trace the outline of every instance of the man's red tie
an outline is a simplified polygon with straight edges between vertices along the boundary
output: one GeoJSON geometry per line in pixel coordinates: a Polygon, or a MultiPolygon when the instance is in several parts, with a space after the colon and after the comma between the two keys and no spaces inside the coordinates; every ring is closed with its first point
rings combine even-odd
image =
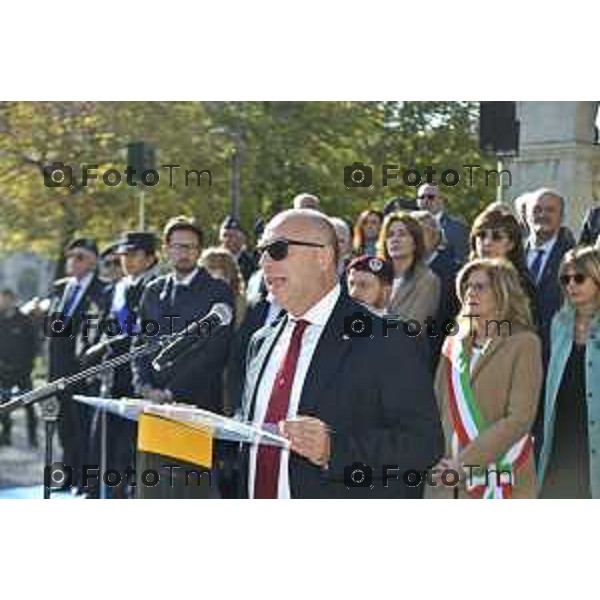
{"type": "MultiPolygon", "coordinates": [[[[281,366],[276,375],[264,421],[266,423],[277,423],[287,418],[289,403],[297,364],[300,352],[302,335],[309,322],[302,320],[298,320],[295,325],[287,352],[281,366]]],[[[254,498],[278,498],[279,467],[281,450],[274,446],[260,445],[257,454],[254,494],[254,498]]]]}

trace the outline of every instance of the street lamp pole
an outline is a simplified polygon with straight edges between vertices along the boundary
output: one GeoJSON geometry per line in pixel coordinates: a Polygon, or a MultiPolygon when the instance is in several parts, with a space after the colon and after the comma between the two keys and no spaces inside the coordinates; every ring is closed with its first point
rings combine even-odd
{"type": "Polygon", "coordinates": [[[242,200],[241,195],[241,171],[243,155],[242,154],[242,137],[240,132],[237,128],[231,131],[231,136],[234,145],[231,157],[231,213],[236,219],[240,218],[242,200]]]}

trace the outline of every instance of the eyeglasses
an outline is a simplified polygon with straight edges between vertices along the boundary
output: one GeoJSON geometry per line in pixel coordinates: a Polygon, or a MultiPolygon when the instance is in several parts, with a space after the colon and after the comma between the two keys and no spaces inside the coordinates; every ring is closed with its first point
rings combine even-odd
{"type": "Polygon", "coordinates": [[[478,295],[486,291],[490,288],[490,285],[477,282],[473,283],[468,283],[465,285],[464,292],[465,296],[470,289],[474,293],[478,295]]]}
{"type": "Polygon", "coordinates": [[[561,284],[565,287],[569,284],[572,279],[576,285],[580,285],[584,283],[587,279],[587,275],[580,273],[576,273],[571,275],[569,274],[560,275],[559,279],[561,284]]]}
{"type": "Polygon", "coordinates": [[[500,229],[484,229],[477,232],[476,238],[484,240],[489,237],[492,241],[498,242],[496,241],[502,241],[508,238],[508,234],[504,230],[500,229]]]}
{"type": "Polygon", "coordinates": [[[190,243],[172,243],[167,246],[170,250],[191,252],[198,249],[198,245],[190,243]]]}
{"type": "Polygon", "coordinates": [[[286,238],[280,238],[267,243],[256,248],[257,252],[261,255],[266,251],[274,261],[280,261],[285,259],[288,255],[290,245],[310,247],[325,247],[325,244],[285,239],[286,238]]]}
{"type": "Polygon", "coordinates": [[[433,200],[437,198],[436,194],[431,193],[427,193],[418,196],[418,199],[426,199],[433,200]]]}

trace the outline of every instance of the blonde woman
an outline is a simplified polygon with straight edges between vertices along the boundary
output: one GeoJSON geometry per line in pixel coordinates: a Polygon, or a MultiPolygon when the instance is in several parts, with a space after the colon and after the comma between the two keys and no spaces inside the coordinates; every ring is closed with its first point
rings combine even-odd
{"type": "Polygon", "coordinates": [[[460,474],[460,483],[457,489],[458,498],[534,498],[536,493],[533,447],[530,431],[536,415],[542,379],[541,343],[534,330],[527,296],[520,283],[520,277],[513,265],[505,259],[477,259],[467,264],[459,273],[457,280],[457,293],[461,302],[458,333],[446,339],[436,375],[435,388],[446,439],[445,457],[437,464],[434,475],[437,486],[430,491],[434,497],[452,497],[452,488],[443,485],[440,475],[447,469],[460,474]]]}
{"type": "Polygon", "coordinates": [[[236,328],[242,323],[246,312],[245,287],[244,280],[236,260],[232,253],[222,248],[216,247],[211,247],[204,250],[198,262],[202,266],[207,269],[211,276],[223,280],[229,285],[233,292],[235,300],[236,328]]]}
{"type": "Polygon", "coordinates": [[[542,498],[600,498],[600,251],[590,247],[583,247],[568,251],[563,258],[559,270],[559,278],[566,302],[553,319],[551,329],[550,362],[546,378],[544,422],[544,437],[539,468],[542,498]]]}

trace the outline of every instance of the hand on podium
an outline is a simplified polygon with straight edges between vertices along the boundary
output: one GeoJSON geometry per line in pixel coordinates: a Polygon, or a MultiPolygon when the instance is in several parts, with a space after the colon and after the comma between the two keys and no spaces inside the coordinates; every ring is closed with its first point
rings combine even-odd
{"type": "Polygon", "coordinates": [[[158,388],[154,388],[147,386],[142,389],[142,396],[147,399],[157,403],[168,403],[173,401],[173,395],[171,391],[167,389],[163,390],[158,388]]]}
{"type": "Polygon", "coordinates": [[[313,417],[301,416],[280,423],[280,429],[283,435],[291,441],[291,450],[304,457],[317,466],[322,467],[326,467],[330,459],[331,445],[329,427],[323,422],[313,417]]]}

